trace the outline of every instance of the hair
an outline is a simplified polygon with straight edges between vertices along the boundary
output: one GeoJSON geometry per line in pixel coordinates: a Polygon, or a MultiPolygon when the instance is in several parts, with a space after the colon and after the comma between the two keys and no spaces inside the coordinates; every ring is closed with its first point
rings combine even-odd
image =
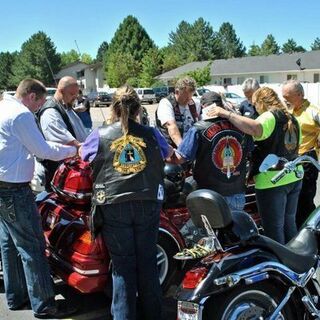
{"type": "Polygon", "coordinates": [[[289,85],[292,89],[295,92],[302,95],[303,97],[304,95],[304,91],[303,87],[299,81],[297,80],[288,80],[284,82],[283,81],[283,86],[285,86],[289,85]]]}
{"type": "Polygon", "coordinates": [[[260,84],[259,83],[256,79],[252,78],[248,78],[243,82],[242,87],[243,92],[247,92],[252,90],[255,91],[259,89],[260,88],[260,84]]]}
{"type": "Polygon", "coordinates": [[[255,106],[257,103],[262,105],[262,108],[263,112],[267,111],[278,110],[282,110],[285,114],[288,120],[288,127],[290,131],[292,127],[292,116],[289,112],[286,105],[282,103],[277,93],[272,89],[268,87],[263,87],[254,92],[252,99],[255,106]]]}
{"type": "Polygon", "coordinates": [[[41,98],[46,95],[47,91],[46,92],[46,88],[43,83],[35,79],[29,78],[25,79],[20,82],[16,91],[17,96],[20,97],[24,97],[31,93],[35,93],[36,97],[37,100],[41,98]]]}
{"type": "Polygon", "coordinates": [[[111,119],[111,123],[115,123],[117,121],[121,121],[122,131],[125,136],[128,132],[128,119],[133,119],[136,117],[139,110],[141,106],[139,97],[136,92],[131,86],[127,84],[117,89],[113,96],[112,109],[111,119]]]}
{"type": "Polygon", "coordinates": [[[197,84],[196,86],[196,81],[192,78],[188,76],[181,78],[176,82],[175,87],[176,90],[183,91],[183,90],[188,88],[189,90],[194,91],[196,90],[197,84]]]}

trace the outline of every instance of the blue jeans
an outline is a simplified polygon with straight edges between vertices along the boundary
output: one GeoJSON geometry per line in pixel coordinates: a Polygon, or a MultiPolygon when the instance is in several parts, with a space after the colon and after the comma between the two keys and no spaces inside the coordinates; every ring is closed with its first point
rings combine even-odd
{"type": "Polygon", "coordinates": [[[49,271],[49,267],[45,255],[45,242],[41,226],[40,217],[34,201],[34,196],[29,186],[24,187],[4,188],[0,188],[0,241],[2,256],[6,297],[9,308],[13,308],[18,307],[30,299],[32,310],[36,313],[40,313],[55,306],[53,286],[49,271]]]}
{"type": "Polygon", "coordinates": [[[111,309],[114,320],[135,320],[137,312],[136,307],[136,298],[138,293],[140,315],[136,318],[140,319],[153,320],[161,319],[161,290],[157,265],[157,241],[161,203],[154,201],[137,201],[139,200],[101,206],[97,206],[98,214],[102,214],[103,220],[102,232],[105,243],[110,253],[113,265],[113,297],[111,309]]]}
{"type": "Polygon", "coordinates": [[[238,193],[240,194],[236,194],[229,196],[224,196],[224,198],[226,201],[231,211],[234,210],[238,211],[242,211],[244,209],[245,203],[245,194],[243,193],[238,193]]]}
{"type": "Polygon", "coordinates": [[[291,240],[297,233],[297,228],[295,219],[299,195],[302,185],[302,180],[282,186],[265,189],[256,189],[256,194],[258,210],[261,217],[265,235],[282,244],[284,244],[291,240]]]}

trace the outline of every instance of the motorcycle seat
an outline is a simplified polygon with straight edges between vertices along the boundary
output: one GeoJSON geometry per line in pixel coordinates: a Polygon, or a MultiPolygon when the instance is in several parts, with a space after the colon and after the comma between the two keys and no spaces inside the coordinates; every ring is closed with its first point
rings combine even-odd
{"type": "Polygon", "coordinates": [[[289,268],[293,271],[297,273],[304,273],[311,269],[312,267],[316,265],[318,248],[317,242],[317,238],[314,232],[310,229],[304,228],[288,243],[285,246],[265,236],[260,235],[250,240],[250,245],[266,250],[273,253],[277,257],[280,262],[289,268]]]}

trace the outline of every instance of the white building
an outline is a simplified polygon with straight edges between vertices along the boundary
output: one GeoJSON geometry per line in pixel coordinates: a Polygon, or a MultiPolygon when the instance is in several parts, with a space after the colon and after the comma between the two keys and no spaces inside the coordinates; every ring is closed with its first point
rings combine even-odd
{"type": "Polygon", "coordinates": [[[63,76],[71,76],[75,78],[78,82],[84,93],[84,94],[88,94],[90,92],[97,92],[98,88],[102,88],[104,85],[104,75],[103,64],[100,62],[93,64],[87,64],[79,61],[70,64],[61,69],[55,76],[55,78],[58,82],[63,76]]]}
{"type": "MultiPolygon", "coordinates": [[[[246,78],[251,77],[257,79],[261,84],[266,83],[281,83],[286,80],[292,79],[296,79],[302,82],[316,83],[320,83],[320,50],[301,53],[284,54],[264,56],[254,56],[238,58],[214,60],[211,65],[211,80],[210,84],[217,85],[234,85],[241,84],[246,78]]],[[[167,83],[187,72],[203,68],[208,65],[211,61],[204,61],[200,62],[193,62],[159,75],[157,79],[161,80],[167,83]]]]}

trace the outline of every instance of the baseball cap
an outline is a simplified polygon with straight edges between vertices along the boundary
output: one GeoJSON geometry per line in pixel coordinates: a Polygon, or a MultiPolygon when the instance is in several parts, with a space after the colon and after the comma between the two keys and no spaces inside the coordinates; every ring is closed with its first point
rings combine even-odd
{"type": "Polygon", "coordinates": [[[218,93],[211,91],[203,94],[200,100],[201,105],[210,105],[214,103],[218,106],[222,107],[223,105],[222,99],[220,95],[218,93]]]}

